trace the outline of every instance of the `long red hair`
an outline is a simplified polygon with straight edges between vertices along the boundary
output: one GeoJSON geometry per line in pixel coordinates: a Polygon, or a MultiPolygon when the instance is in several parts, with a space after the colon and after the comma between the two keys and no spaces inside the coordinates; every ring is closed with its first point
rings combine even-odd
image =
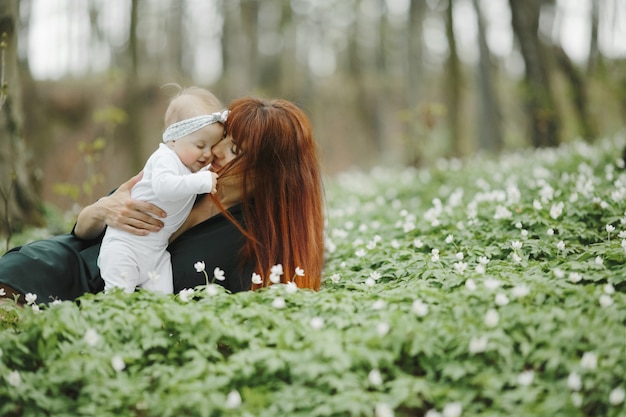
{"type": "Polygon", "coordinates": [[[229,107],[230,112],[225,127],[226,135],[231,135],[239,153],[221,176],[230,173],[240,178],[242,185],[242,207],[247,238],[242,253],[242,262],[256,265],[255,270],[262,278],[264,286],[270,285],[270,272],[273,265],[282,264],[284,273],[281,277],[281,283],[293,281],[301,288],[319,289],[323,267],[324,247],[323,229],[324,223],[322,182],[317,147],[308,118],[295,104],[285,100],[267,100],[246,97],[234,100],[229,107]],[[304,271],[304,276],[295,276],[296,267],[304,271]]]}

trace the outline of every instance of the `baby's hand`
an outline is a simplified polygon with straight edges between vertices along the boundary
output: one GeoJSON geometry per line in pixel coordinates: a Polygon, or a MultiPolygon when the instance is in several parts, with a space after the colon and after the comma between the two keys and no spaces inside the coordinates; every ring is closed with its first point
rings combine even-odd
{"type": "Polygon", "coordinates": [[[215,194],[217,191],[217,181],[218,177],[219,177],[217,173],[211,172],[212,180],[212,185],[211,194],[215,194]]]}

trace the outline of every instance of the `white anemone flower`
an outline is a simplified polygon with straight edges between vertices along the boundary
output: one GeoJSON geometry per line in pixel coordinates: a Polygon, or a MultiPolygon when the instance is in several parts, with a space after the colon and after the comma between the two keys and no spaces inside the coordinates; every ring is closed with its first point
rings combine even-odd
{"type": "Polygon", "coordinates": [[[277,309],[281,309],[285,307],[286,305],[286,304],[285,300],[281,297],[276,297],[272,302],[271,306],[277,309]]]}
{"type": "Polygon", "coordinates": [[[230,409],[239,408],[242,403],[242,399],[240,393],[236,390],[232,390],[228,395],[226,399],[226,405],[225,403],[226,408],[230,409]]]}
{"type": "Polygon", "coordinates": [[[251,278],[252,284],[258,285],[262,284],[262,279],[260,275],[256,273],[253,273],[251,278]]]}
{"type": "Polygon", "coordinates": [[[486,313],[484,318],[484,322],[487,327],[495,327],[498,325],[499,321],[499,316],[498,312],[494,309],[489,309],[486,313]]]}
{"type": "Polygon", "coordinates": [[[216,280],[223,281],[225,280],[224,271],[218,267],[217,266],[214,270],[214,276],[216,280]]]}
{"type": "Polygon", "coordinates": [[[610,392],[609,396],[609,400],[610,404],[614,405],[618,405],[624,402],[625,396],[625,392],[624,388],[620,387],[616,387],[610,392]]]}
{"type": "Polygon", "coordinates": [[[206,271],[205,270],[205,265],[204,261],[199,261],[194,264],[194,267],[198,273],[206,271]]]}

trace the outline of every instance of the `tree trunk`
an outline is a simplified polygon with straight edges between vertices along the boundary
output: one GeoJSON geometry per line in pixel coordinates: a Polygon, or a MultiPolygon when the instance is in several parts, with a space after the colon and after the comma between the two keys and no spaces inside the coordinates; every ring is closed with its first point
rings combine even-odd
{"type": "Polygon", "coordinates": [[[593,74],[601,62],[601,56],[599,50],[598,38],[599,18],[599,1],[591,1],[590,21],[591,25],[591,29],[589,49],[589,54],[587,64],[587,75],[589,76],[593,74]]]}
{"type": "Polygon", "coordinates": [[[419,167],[422,163],[424,142],[426,140],[424,127],[421,121],[423,117],[419,117],[420,105],[423,99],[422,88],[424,70],[423,61],[423,39],[422,35],[423,27],[423,23],[428,6],[426,2],[418,1],[410,1],[409,14],[407,26],[407,65],[405,97],[405,101],[407,110],[406,115],[406,162],[410,165],[419,167]]]}
{"type": "Polygon", "coordinates": [[[494,90],[494,79],[491,58],[491,54],[486,39],[486,31],[479,0],[473,0],[477,16],[479,48],[478,89],[478,140],[479,148],[486,151],[496,153],[502,150],[503,144],[503,140],[501,118],[497,96],[494,90]]]}
{"type": "Polygon", "coordinates": [[[1,0],[0,5],[0,36],[4,35],[0,71],[0,78],[3,84],[0,113],[0,233],[10,236],[13,231],[19,231],[25,226],[39,226],[43,225],[40,195],[40,183],[37,179],[30,155],[26,148],[23,136],[23,121],[20,80],[19,76],[17,52],[17,30],[19,15],[19,0],[1,0]]]}
{"type": "Polygon", "coordinates": [[[559,144],[559,120],[554,98],[551,89],[548,64],[538,34],[539,11],[540,7],[539,0],[520,1],[516,0],[509,0],[511,11],[513,29],[519,44],[525,65],[525,75],[523,92],[526,110],[530,123],[530,133],[534,147],[544,147],[555,146],[559,144]]]}
{"type": "Polygon", "coordinates": [[[554,46],[553,49],[556,60],[559,66],[565,75],[569,82],[574,107],[581,135],[586,141],[591,142],[597,137],[597,131],[595,123],[590,113],[587,105],[589,100],[588,99],[586,81],[580,72],[572,62],[563,49],[558,46],[554,46]]]}
{"type": "MultiPolygon", "coordinates": [[[[130,154],[130,162],[134,171],[138,171],[144,164],[144,159],[141,140],[142,126],[141,116],[143,101],[140,91],[141,87],[139,84],[140,76],[139,43],[137,31],[138,30],[139,0],[132,0],[130,6],[129,39],[127,52],[131,64],[125,82],[125,88],[126,96],[123,103],[123,109],[127,115],[127,122],[121,126],[121,133],[120,138],[131,138],[127,143],[127,148],[130,154]]],[[[179,65],[179,63],[175,62],[171,65],[179,65]]],[[[176,7],[182,7],[181,4],[176,7]]]]}
{"type": "Polygon", "coordinates": [[[462,143],[460,135],[461,90],[461,72],[459,56],[458,56],[454,31],[453,10],[453,4],[454,0],[450,0],[446,12],[446,28],[449,50],[449,54],[446,65],[446,93],[450,136],[450,147],[449,152],[451,156],[460,156],[462,153],[462,143]]]}

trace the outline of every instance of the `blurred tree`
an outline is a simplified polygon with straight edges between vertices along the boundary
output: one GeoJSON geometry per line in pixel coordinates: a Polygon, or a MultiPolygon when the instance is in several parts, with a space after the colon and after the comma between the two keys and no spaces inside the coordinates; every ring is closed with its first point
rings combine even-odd
{"type": "Polygon", "coordinates": [[[540,0],[529,0],[525,1],[509,0],[512,19],[512,27],[518,41],[525,66],[525,76],[522,93],[524,98],[527,115],[530,123],[530,133],[532,144],[536,147],[542,147],[555,146],[559,144],[559,137],[560,123],[551,85],[548,61],[542,44],[539,38],[538,29],[540,13],[540,0]]]}
{"type": "Polygon", "coordinates": [[[477,77],[478,79],[478,145],[480,149],[490,152],[498,152],[502,150],[503,144],[502,124],[497,95],[495,91],[495,81],[491,53],[487,44],[485,24],[479,0],[473,0],[474,7],[476,11],[478,32],[479,62],[477,77]]]}
{"type": "MultiPolygon", "coordinates": [[[[141,118],[142,108],[145,104],[141,93],[141,87],[139,75],[141,70],[140,65],[141,60],[140,51],[141,50],[140,39],[138,35],[139,26],[140,0],[131,0],[130,5],[130,14],[128,34],[128,41],[126,53],[130,60],[125,76],[124,85],[125,99],[122,105],[122,109],[127,115],[126,122],[121,125],[120,139],[125,141],[130,155],[130,162],[133,166],[133,170],[139,170],[145,162],[142,151],[142,143],[140,139],[142,135],[142,122],[141,118]],[[129,137],[131,140],[124,140],[129,137]]],[[[172,7],[175,9],[182,9],[183,5],[178,3],[172,7]]],[[[182,59],[176,59],[172,65],[178,66],[182,59]]],[[[175,14],[178,19],[182,19],[181,12],[175,14]]],[[[181,46],[175,43],[176,47],[167,49],[174,49],[181,46]]],[[[174,40],[180,42],[180,39],[175,36],[174,40]]]]}
{"type": "Polygon", "coordinates": [[[446,32],[449,52],[446,64],[446,70],[445,85],[448,120],[449,122],[448,128],[450,133],[450,146],[448,150],[449,155],[457,157],[463,155],[462,141],[460,127],[460,122],[462,102],[461,94],[462,78],[461,65],[457,50],[454,27],[454,0],[449,0],[446,10],[446,32]]]}
{"type": "Polygon", "coordinates": [[[587,64],[587,75],[592,75],[600,64],[602,64],[602,57],[599,51],[598,39],[599,19],[599,0],[590,2],[591,12],[589,17],[591,30],[589,42],[589,54],[587,64]]]}
{"type": "Polygon", "coordinates": [[[0,233],[11,235],[12,231],[21,230],[24,225],[42,225],[43,221],[40,196],[40,183],[32,163],[31,154],[26,148],[23,136],[23,114],[20,81],[20,71],[17,52],[17,24],[19,17],[19,0],[1,0],[0,5],[0,34],[3,44],[0,70],[2,83],[1,88],[3,97],[0,109],[0,188],[2,200],[0,206],[0,233]]]}

